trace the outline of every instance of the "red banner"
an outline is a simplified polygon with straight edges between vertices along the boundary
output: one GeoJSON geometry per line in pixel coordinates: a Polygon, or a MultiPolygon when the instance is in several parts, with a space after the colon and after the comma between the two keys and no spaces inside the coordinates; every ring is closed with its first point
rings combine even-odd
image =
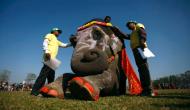
{"type": "Polygon", "coordinates": [[[122,50],[122,56],[121,54],[122,58],[122,62],[121,60],[123,71],[124,69],[125,74],[128,79],[129,91],[131,95],[137,95],[141,93],[142,91],[142,87],[140,82],[132,66],[128,57],[125,49],[122,50]]]}

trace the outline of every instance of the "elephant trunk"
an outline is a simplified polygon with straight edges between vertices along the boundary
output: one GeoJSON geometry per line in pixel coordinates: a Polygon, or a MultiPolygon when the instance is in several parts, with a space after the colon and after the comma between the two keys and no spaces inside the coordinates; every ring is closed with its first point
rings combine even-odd
{"type": "Polygon", "coordinates": [[[85,51],[81,52],[83,51],[78,51],[78,52],[73,54],[73,56],[71,60],[71,67],[73,71],[74,72],[78,75],[82,76],[98,74],[102,73],[104,70],[108,69],[108,66],[107,57],[106,53],[100,50],[96,49],[90,49],[92,50],[85,51]]]}

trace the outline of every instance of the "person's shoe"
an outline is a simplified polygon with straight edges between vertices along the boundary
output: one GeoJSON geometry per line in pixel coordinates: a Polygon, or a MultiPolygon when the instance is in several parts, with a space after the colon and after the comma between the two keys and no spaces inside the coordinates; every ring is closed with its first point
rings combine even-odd
{"type": "Polygon", "coordinates": [[[33,93],[30,94],[30,95],[38,97],[43,97],[41,94],[33,93]]]}
{"type": "Polygon", "coordinates": [[[39,93],[37,93],[31,92],[30,95],[35,96],[39,95],[39,93]]]}
{"type": "Polygon", "coordinates": [[[151,94],[152,97],[158,96],[158,91],[154,90],[151,94]]]}
{"type": "Polygon", "coordinates": [[[43,95],[42,94],[38,94],[37,97],[43,97],[43,95]]]}
{"type": "Polygon", "coordinates": [[[151,96],[152,92],[150,91],[142,91],[140,95],[141,96],[151,96]]]}
{"type": "Polygon", "coordinates": [[[148,96],[153,97],[158,95],[159,94],[155,91],[151,91],[153,92],[143,92],[139,95],[142,96],[148,96]]]}

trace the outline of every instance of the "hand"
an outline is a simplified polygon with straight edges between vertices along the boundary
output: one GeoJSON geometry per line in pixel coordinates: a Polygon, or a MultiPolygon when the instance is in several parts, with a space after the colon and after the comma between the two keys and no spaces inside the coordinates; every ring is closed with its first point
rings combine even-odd
{"type": "Polygon", "coordinates": [[[108,63],[112,63],[110,62],[114,61],[115,57],[113,56],[111,56],[111,57],[107,59],[108,63]]]}
{"type": "Polygon", "coordinates": [[[147,47],[146,43],[144,39],[141,39],[140,42],[141,49],[142,47],[143,49],[147,47]]]}
{"type": "Polygon", "coordinates": [[[51,57],[52,56],[48,53],[45,53],[44,58],[45,61],[49,61],[51,57]]]}
{"type": "Polygon", "coordinates": [[[70,39],[70,41],[73,47],[77,46],[76,45],[77,40],[75,36],[71,36],[70,39]]]}

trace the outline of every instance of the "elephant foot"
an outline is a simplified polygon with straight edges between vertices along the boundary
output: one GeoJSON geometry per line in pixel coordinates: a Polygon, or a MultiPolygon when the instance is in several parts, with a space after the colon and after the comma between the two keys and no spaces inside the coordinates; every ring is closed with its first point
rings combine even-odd
{"type": "Polygon", "coordinates": [[[97,101],[99,98],[99,92],[96,91],[92,84],[91,84],[83,78],[81,77],[76,77],[72,79],[69,83],[70,83],[70,87],[69,88],[71,92],[71,96],[72,95],[77,98],[86,100],[90,100],[97,101]]]}
{"type": "Polygon", "coordinates": [[[62,99],[64,99],[64,94],[63,93],[59,93],[57,90],[48,88],[49,87],[45,86],[40,89],[40,93],[45,97],[56,97],[62,99]]]}

